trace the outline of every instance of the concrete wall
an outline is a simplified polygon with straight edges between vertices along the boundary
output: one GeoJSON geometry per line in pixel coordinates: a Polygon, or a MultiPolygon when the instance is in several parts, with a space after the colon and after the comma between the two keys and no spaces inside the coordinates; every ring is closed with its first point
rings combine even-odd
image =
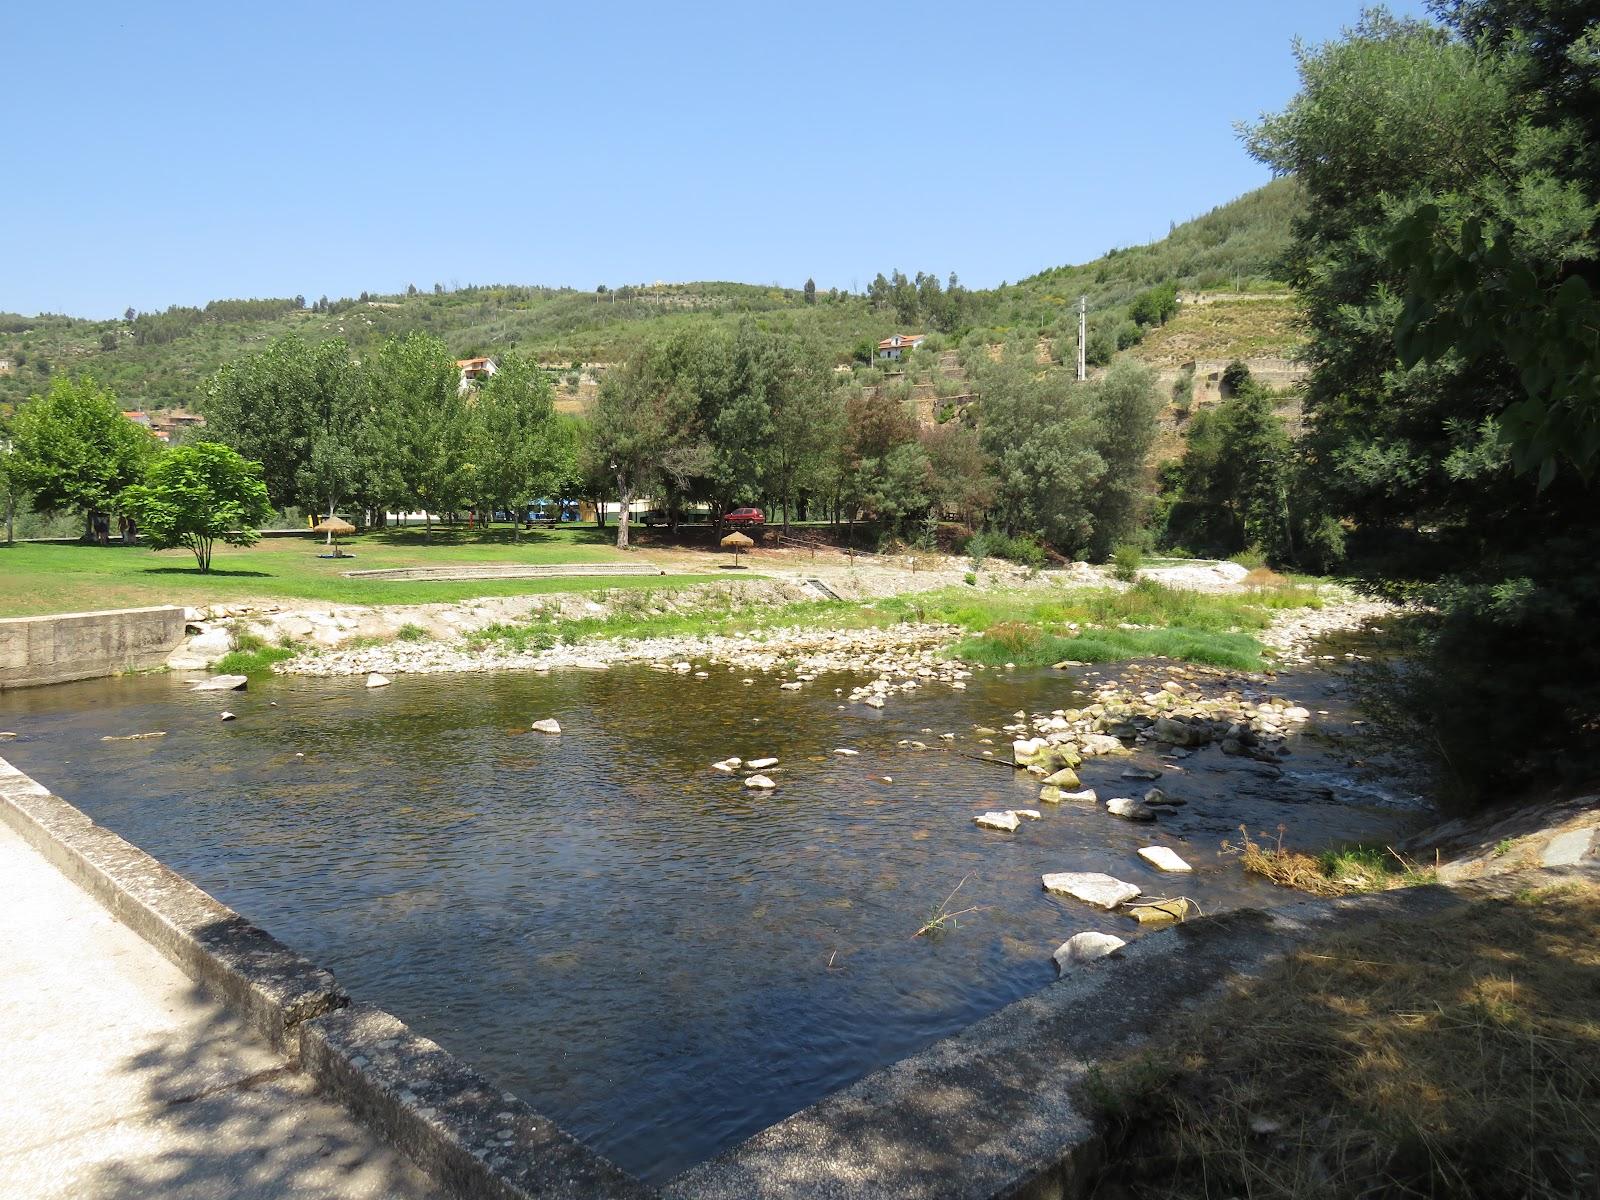
{"type": "Polygon", "coordinates": [[[162,666],[168,655],[182,643],[185,635],[184,609],[165,606],[148,608],[0,619],[0,690],[99,677],[162,666]]]}

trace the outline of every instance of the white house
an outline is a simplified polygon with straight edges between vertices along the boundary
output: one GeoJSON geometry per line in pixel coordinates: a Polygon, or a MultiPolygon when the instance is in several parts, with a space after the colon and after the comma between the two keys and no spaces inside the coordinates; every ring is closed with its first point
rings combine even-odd
{"type": "Polygon", "coordinates": [[[497,366],[493,359],[488,357],[476,357],[456,361],[460,373],[459,392],[464,393],[475,387],[484,380],[497,373],[497,366]]]}
{"type": "Polygon", "coordinates": [[[920,347],[926,339],[925,334],[896,334],[879,342],[877,349],[877,358],[881,360],[900,360],[904,353],[920,347]]]}

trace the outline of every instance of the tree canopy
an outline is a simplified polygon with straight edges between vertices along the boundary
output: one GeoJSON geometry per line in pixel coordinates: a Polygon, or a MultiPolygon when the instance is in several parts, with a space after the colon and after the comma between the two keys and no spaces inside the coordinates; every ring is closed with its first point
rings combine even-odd
{"type": "Polygon", "coordinates": [[[200,572],[210,572],[214,542],[220,540],[230,545],[247,546],[258,541],[257,527],[273,515],[260,463],[250,462],[225,445],[209,442],[194,442],[162,452],[150,463],[144,482],[127,487],[118,499],[119,508],[139,524],[141,532],[155,549],[187,548],[194,553],[200,572]]]}

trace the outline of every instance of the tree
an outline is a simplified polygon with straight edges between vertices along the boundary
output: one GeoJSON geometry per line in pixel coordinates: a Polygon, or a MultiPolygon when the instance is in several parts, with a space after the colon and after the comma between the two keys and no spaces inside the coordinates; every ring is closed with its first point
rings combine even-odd
{"type": "Polygon", "coordinates": [[[1105,467],[1092,506],[1093,531],[1089,552],[1098,560],[1108,559],[1116,546],[1134,536],[1142,526],[1151,486],[1146,462],[1157,431],[1156,417],[1164,405],[1153,370],[1124,359],[1114,364],[1101,381],[1094,385],[1090,403],[1096,432],[1094,446],[1105,467]]]}
{"type": "Polygon", "coordinates": [[[814,305],[816,301],[816,285],[813,279],[808,277],[805,282],[803,292],[804,302],[808,305],[814,305]]]}
{"type": "Polygon", "coordinates": [[[11,436],[10,421],[0,412],[0,510],[3,510],[6,529],[5,542],[9,546],[14,542],[15,516],[19,498],[20,489],[15,476],[15,447],[11,436]]]}
{"type": "Polygon", "coordinates": [[[154,438],[144,429],[123,416],[112,393],[87,375],[74,380],[58,375],[44,395],[35,395],[18,410],[14,430],[15,452],[11,470],[15,486],[30,496],[34,508],[45,513],[76,511],[84,514],[87,537],[97,537],[97,519],[114,512],[120,492],[141,478],[145,464],[158,449],[154,438]]]}
{"type": "Polygon", "coordinates": [[[460,384],[460,373],[444,344],[435,338],[416,333],[386,340],[365,370],[364,389],[378,468],[378,492],[423,513],[429,535],[434,514],[451,511],[469,496],[471,480],[470,467],[471,417],[460,384]]]}
{"type": "Polygon", "coordinates": [[[982,365],[974,380],[982,411],[981,446],[995,465],[995,503],[990,516],[1007,534],[1035,534],[1071,554],[1088,545],[1093,529],[1093,498],[1106,466],[1096,450],[1089,389],[1079,387],[1061,371],[1037,372],[1031,345],[1020,343],[1010,346],[1001,362],[982,365]]]}
{"type": "Polygon", "coordinates": [[[695,350],[701,345],[698,333],[687,332],[647,344],[618,369],[608,372],[600,386],[585,449],[590,473],[611,479],[620,507],[616,548],[629,549],[629,520],[631,504],[645,489],[665,483],[682,483],[703,465],[699,395],[693,388],[692,370],[700,364],[695,350]]]}
{"type": "Polygon", "coordinates": [[[248,546],[260,539],[256,527],[270,518],[273,512],[259,462],[250,462],[221,443],[195,442],[160,453],[149,466],[145,482],[125,488],[119,501],[119,509],[135,521],[155,549],[187,548],[194,553],[200,572],[210,572],[214,544],[218,539],[229,545],[248,546]]]}
{"type": "Polygon", "coordinates": [[[473,396],[472,410],[477,494],[491,512],[498,506],[518,513],[513,521],[514,537],[521,538],[520,509],[531,499],[551,496],[566,479],[569,472],[554,417],[553,388],[546,373],[524,355],[508,354],[501,357],[497,372],[486,380],[473,396]]]}
{"type": "Polygon", "coordinates": [[[292,333],[275,339],[262,351],[225,365],[206,384],[199,404],[207,419],[207,434],[233,447],[248,459],[262,463],[270,499],[276,507],[294,506],[331,515],[337,505],[370,492],[376,466],[360,375],[342,338],[311,346],[292,333]]]}
{"type": "Polygon", "coordinates": [[[1303,486],[1347,526],[1353,563],[1388,588],[1426,602],[1411,620],[1417,649],[1392,706],[1435,760],[1442,799],[1467,804],[1526,791],[1539,779],[1588,776],[1600,762],[1600,682],[1600,513],[1588,479],[1600,459],[1600,314],[1593,302],[1600,279],[1600,159],[1592,5],[1570,0],[1457,0],[1433,6],[1443,26],[1373,14],[1338,42],[1298,50],[1302,89],[1288,107],[1252,129],[1247,144],[1261,160],[1300,177],[1307,203],[1289,254],[1290,275],[1304,302],[1309,332],[1303,486]]]}

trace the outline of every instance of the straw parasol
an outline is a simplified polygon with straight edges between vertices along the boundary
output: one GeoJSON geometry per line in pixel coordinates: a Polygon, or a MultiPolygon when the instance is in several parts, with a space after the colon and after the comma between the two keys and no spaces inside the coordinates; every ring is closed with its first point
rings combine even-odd
{"type": "Polygon", "coordinates": [[[735,567],[739,566],[737,559],[747,549],[754,545],[753,540],[747,536],[736,531],[721,539],[720,545],[734,550],[736,557],[735,567]]]}
{"type": "Polygon", "coordinates": [[[312,527],[312,532],[327,534],[327,544],[333,547],[333,557],[346,557],[338,547],[335,540],[337,536],[354,534],[356,530],[352,524],[334,515],[330,515],[322,520],[312,527]]]}

